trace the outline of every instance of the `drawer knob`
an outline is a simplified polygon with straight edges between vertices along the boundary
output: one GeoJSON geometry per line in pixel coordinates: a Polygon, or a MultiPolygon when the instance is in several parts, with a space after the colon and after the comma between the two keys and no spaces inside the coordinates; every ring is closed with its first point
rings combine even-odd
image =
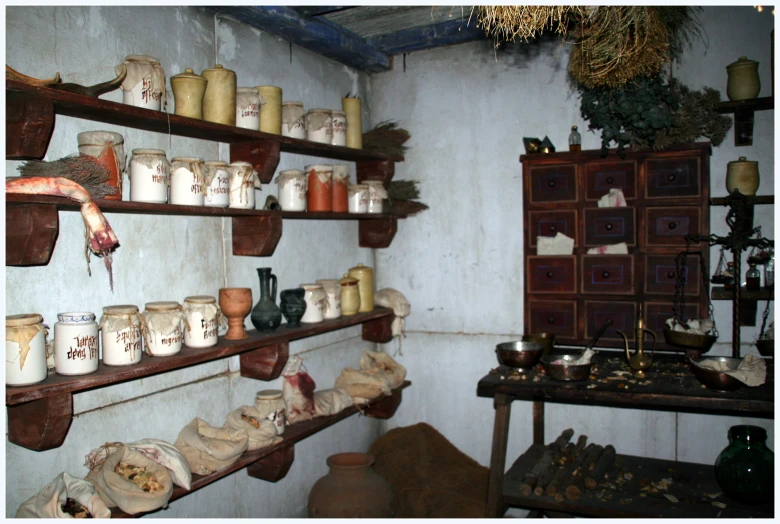
{"type": "Polygon", "coordinates": [[[553,180],[549,180],[548,182],[548,186],[552,188],[553,187],[555,187],[555,181],[553,180]]]}
{"type": "Polygon", "coordinates": [[[546,274],[546,275],[548,278],[552,278],[553,277],[553,273],[552,271],[548,271],[546,274]]]}
{"type": "Polygon", "coordinates": [[[557,231],[557,227],[555,225],[551,225],[550,227],[549,225],[549,231],[555,233],[557,231]]]}
{"type": "Polygon", "coordinates": [[[609,271],[603,271],[602,276],[604,279],[609,278],[610,274],[609,271]]]}
{"type": "Polygon", "coordinates": [[[548,320],[548,324],[554,324],[555,322],[555,318],[553,317],[549,317],[548,320]]]}
{"type": "Polygon", "coordinates": [[[675,278],[675,272],[671,271],[670,270],[667,274],[667,278],[671,279],[675,278]]]}
{"type": "Polygon", "coordinates": [[[611,176],[610,176],[606,178],[606,183],[608,184],[612,184],[614,181],[613,177],[611,176]]]}
{"type": "Polygon", "coordinates": [[[672,230],[676,229],[677,225],[676,222],[672,221],[673,222],[669,222],[668,227],[671,231],[672,230]]]}
{"type": "Polygon", "coordinates": [[[614,227],[612,223],[608,223],[605,226],[605,228],[607,231],[611,231],[613,228],[614,227]]]}
{"type": "Polygon", "coordinates": [[[667,180],[671,182],[673,182],[676,178],[676,174],[672,173],[671,173],[667,175],[667,180]]]}

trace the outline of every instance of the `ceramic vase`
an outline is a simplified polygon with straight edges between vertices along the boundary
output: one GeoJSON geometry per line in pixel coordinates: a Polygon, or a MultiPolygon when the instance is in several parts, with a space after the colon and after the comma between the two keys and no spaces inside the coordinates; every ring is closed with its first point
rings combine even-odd
{"type": "Polygon", "coordinates": [[[728,433],[729,444],[718,456],[715,463],[715,474],[717,482],[726,495],[740,502],[747,504],[768,503],[772,501],[774,493],[774,454],[766,445],[766,430],[758,426],[744,425],[731,426],[728,433]]]}
{"type": "Polygon", "coordinates": [[[306,303],[304,299],[305,290],[301,288],[283,290],[280,293],[280,309],[286,320],[287,320],[286,327],[300,327],[300,319],[305,315],[306,308],[306,303]]]}
{"type": "Polygon", "coordinates": [[[257,268],[260,284],[260,297],[257,303],[252,310],[250,318],[252,323],[259,332],[271,332],[276,330],[281,323],[282,317],[282,313],[280,309],[276,304],[277,277],[271,273],[271,268],[257,268]]]}
{"type": "Polygon", "coordinates": [[[208,81],[203,77],[194,73],[193,69],[187,68],[185,72],[171,77],[170,82],[174,97],[175,107],[175,114],[186,117],[198,119],[203,119],[203,99],[207,87],[208,81]]]}
{"type": "Polygon", "coordinates": [[[203,99],[203,119],[207,121],[234,126],[236,122],[236,106],[237,90],[236,75],[233,71],[226,69],[218,63],[214,68],[203,70],[202,77],[208,81],[203,99]]]}
{"type": "Polygon", "coordinates": [[[738,60],[727,66],[728,79],[727,86],[727,95],[730,101],[753,99],[757,97],[760,91],[760,81],[758,73],[758,62],[750,60],[746,57],[739,57],[738,60]]]}
{"type": "Polygon", "coordinates": [[[728,163],[727,168],[726,187],[730,194],[737,188],[742,195],[749,196],[755,195],[760,183],[760,178],[758,170],[758,162],[754,161],[747,161],[745,157],[740,157],[738,161],[733,161],[728,163]]]}
{"type": "Polygon", "coordinates": [[[313,518],[392,518],[395,513],[395,500],[390,486],[386,480],[371,469],[375,457],[364,453],[340,453],[328,457],[327,462],[330,472],[315,483],[308,497],[308,517],[313,518]]]}
{"type": "Polygon", "coordinates": [[[252,308],[252,294],[250,288],[221,288],[219,291],[219,302],[220,308],[228,321],[228,330],[224,337],[226,340],[238,340],[246,338],[248,336],[244,328],[244,319],[250,312],[252,308]]]}

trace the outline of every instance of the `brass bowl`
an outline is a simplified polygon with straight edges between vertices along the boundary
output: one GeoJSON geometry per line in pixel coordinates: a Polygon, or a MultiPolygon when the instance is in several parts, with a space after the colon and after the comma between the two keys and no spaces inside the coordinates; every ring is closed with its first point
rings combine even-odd
{"type": "Polygon", "coordinates": [[[578,359],[582,352],[572,353],[555,352],[544,356],[541,360],[545,370],[546,375],[552,379],[564,381],[582,381],[587,379],[590,374],[592,363],[575,365],[568,363],[578,359]],[[560,360],[564,363],[553,363],[560,360]]]}
{"type": "Polygon", "coordinates": [[[543,355],[550,353],[553,349],[555,342],[555,335],[551,333],[541,332],[543,333],[532,333],[524,335],[521,338],[522,341],[533,342],[541,344],[544,348],[543,351],[543,355]]]}
{"type": "Polygon", "coordinates": [[[762,339],[755,342],[755,344],[758,350],[759,354],[766,357],[768,356],[773,357],[774,353],[774,339],[762,339]]]}
{"type": "Polygon", "coordinates": [[[542,355],[544,348],[542,344],[536,342],[526,341],[515,341],[498,344],[496,348],[497,359],[500,364],[508,367],[519,369],[529,369],[536,365],[542,355]]]}
{"type": "Polygon", "coordinates": [[[728,365],[729,370],[736,370],[742,359],[726,357],[706,357],[698,359],[690,359],[691,369],[694,374],[699,381],[710,389],[722,391],[733,391],[746,385],[735,378],[728,375],[724,372],[705,368],[700,366],[700,363],[709,360],[723,362],[728,365]]]}
{"type": "Polygon", "coordinates": [[[716,341],[717,337],[710,335],[702,335],[678,331],[674,331],[667,329],[663,329],[664,337],[667,344],[688,349],[692,349],[702,353],[709,351],[716,341]]]}

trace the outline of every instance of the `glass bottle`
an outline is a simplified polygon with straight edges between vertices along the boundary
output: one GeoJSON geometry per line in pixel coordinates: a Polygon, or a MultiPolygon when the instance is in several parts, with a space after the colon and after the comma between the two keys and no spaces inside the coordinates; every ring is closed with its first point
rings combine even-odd
{"type": "Polygon", "coordinates": [[[757,426],[747,425],[737,425],[730,428],[728,434],[729,444],[718,456],[715,463],[715,474],[717,482],[725,494],[734,499],[747,504],[771,502],[774,492],[774,454],[766,445],[767,434],[765,429],[757,426]]]}
{"type": "Polygon", "coordinates": [[[577,126],[572,126],[572,130],[569,136],[569,151],[581,151],[581,135],[577,130],[577,126]]]}
{"type": "Polygon", "coordinates": [[[773,251],[770,251],[770,260],[766,263],[764,272],[765,272],[764,284],[767,289],[772,289],[774,286],[774,255],[773,251]]]}
{"type": "Polygon", "coordinates": [[[760,272],[757,268],[755,263],[750,263],[748,271],[746,273],[746,289],[750,291],[756,291],[760,290],[761,284],[761,277],[760,272]]]}

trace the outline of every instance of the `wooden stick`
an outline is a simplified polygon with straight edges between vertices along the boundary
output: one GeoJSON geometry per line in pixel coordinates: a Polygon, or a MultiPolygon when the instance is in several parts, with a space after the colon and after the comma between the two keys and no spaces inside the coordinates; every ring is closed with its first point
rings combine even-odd
{"type": "Polygon", "coordinates": [[[588,437],[585,435],[580,435],[572,453],[574,455],[578,455],[585,447],[588,437]]]}
{"type": "Polygon", "coordinates": [[[574,433],[573,429],[570,428],[563,431],[559,437],[551,444],[550,443],[549,448],[553,453],[553,460],[550,466],[545,469],[538,477],[534,490],[534,494],[538,496],[542,496],[547,485],[553,476],[557,469],[557,465],[556,465],[562,454],[562,449],[570,440],[574,433]]]}
{"type": "Polygon", "coordinates": [[[599,445],[591,445],[588,451],[582,453],[585,457],[579,466],[572,471],[572,479],[566,490],[566,498],[570,500],[575,500],[579,499],[583,488],[584,480],[590,469],[596,462],[603,451],[603,447],[599,445]]]}
{"type": "Polygon", "coordinates": [[[555,452],[559,452],[570,440],[574,433],[573,429],[569,428],[564,430],[561,434],[549,447],[555,452]]]}
{"type": "MultiPolygon", "coordinates": [[[[565,464],[555,472],[545,491],[546,496],[554,496],[563,482],[565,482],[570,476],[575,467],[576,458],[575,461],[568,464],[565,464]]],[[[573,447],[574,447],[573,443],[568,443],[573,447]]],[[[567,452],[564,448],[563,453],[567,452]]]]}
{"type": "Polygon", "coordinates": [[[607,470],[611,467],[615,459],[615,448],[611,445],[607,445],[596,463],[592,471],[585,479],[584,485],[587,489],[591,490],[595,489],[597,485],[602,479],[607,470]]]}
{"type": "Polygon", "coordinates": [[[526,474],[520,486],[520,493],[524,496],[529,496],[532,492],[541,473],[547,468],[551,466],[553,455],[551,449],[545,449],[545,450],[541,458],[532,468],[529,473],[526,474]]]}

